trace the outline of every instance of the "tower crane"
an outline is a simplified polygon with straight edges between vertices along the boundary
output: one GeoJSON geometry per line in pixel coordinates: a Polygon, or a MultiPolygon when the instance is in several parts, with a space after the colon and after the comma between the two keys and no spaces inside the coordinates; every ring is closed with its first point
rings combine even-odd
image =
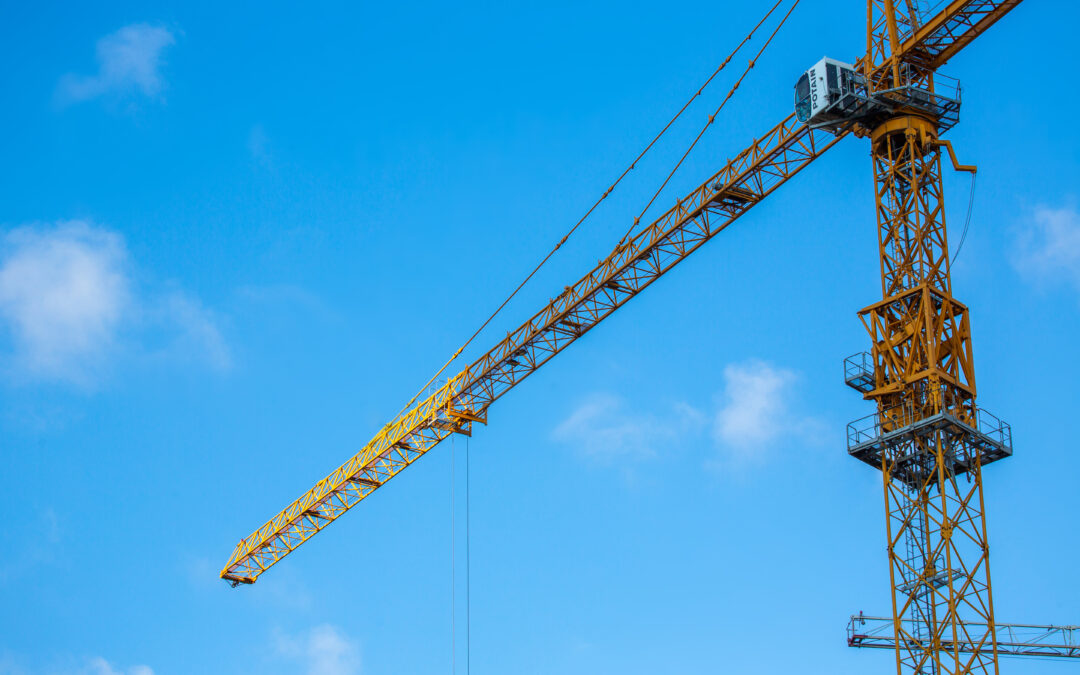
{"type": "MultiPolygon", "coordinates": [[[[892,618],[875,620],[875,630],[863,630],[869,617],[853,617],[848,643],[894,649],[898,673],[997,673],[999,652],[1024,653],[1023,645],[994,623],[983,491],[983,467],[1012,455],[1011,428],[977,405],[969,311],[953,294],[942,185],[942,155],[947,153],[955,169],[974,172],[976,167],[960,165],[944,134],[959,121],[960,89],[937,71],[1022,1],[1018,0],[942,0],[931,13],[914,0],[867,0],[866,53],[852,63],[825,57],[797,79],[794,110],[650,224],[618,243],[608,256],[476,360],[385,425],[360,451],[255,531],[239,541],[219,576],[233,586],[250,583],[452,434],[471,435],[476,424],[486,424],[492,404],[845,138],[854,136],[870,144],[882,297],[857,313],[870,336],[871,350],[845,360],[845,381],[875,405],[875,413],[848,426],[848,453],[881,472],[886,511],[886,535],[892,599],[892,618]]],[[[1058,656],[1080,656],[1070,631],[1058,656]]]]}

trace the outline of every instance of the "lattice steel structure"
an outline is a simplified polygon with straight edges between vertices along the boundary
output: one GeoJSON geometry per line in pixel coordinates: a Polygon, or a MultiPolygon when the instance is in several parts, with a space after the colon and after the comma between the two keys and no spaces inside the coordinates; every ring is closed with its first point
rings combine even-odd
{"type": "MultiPolygon", "coordinates": [[[[1011,433],[1008,426],[978,409],[968,309],[953,297],[942,185],[940,133],[957,122],[959,90],[943,108],[934,70],[956,42],[945,27],[927,31],[913,2],[897,7],[893,0],[869,0],[867,56],[862,63],[870,103],[856,121],[859,134],[870,139],[874,178],[882,299],[858,312],[873,342],[867,373],[845,363],[845,380],[878,405],[874,416],[848,426],[848,452],[882,471],[887,520],[886,532],[892,594],[894,642],[897,672],[930,675],[999,672],[983,493],[982,466],[1011,454],[1011,433]],[[932,36],[919,50],[903,50],[904,43],[925,32],[932,36]]],[[[1010,3],[980,3],[989,21],[1009,10],[1010,3]]]]}
{"type": "MultiPolygon", "coordinates": [[[[1080,659],[1080,626],[1067,626],[1016,624],[1007,624],[996,622],[993,627],[999,655],[1031,657],[1080,659]]],[[[850,647],[896,650],[894,620],[890,617],[873,617],[860,614],[851,616],[847,628],[847,640],[850,647]]],[[[981,647],[962,639],[955,646],[961,653],[969,653],[981,647]]],[[[945,647],[951,650],[955,645],[946,642],[945,647]]],[[[978,635],[982,630],[975,630],[978,635]]],[[[982,626],[983,630],[990,627],[982,626]]]]}
{"type": "Polygon", "coordinates": [[[253,583],[259,575],[451,434],[471,432],[473,422],[486,422],[488,406],[779,187],[844,136],[802,126],[791,114],[645,229],[610,254],[593,269],[499,343],[422,402],[384,427],[361,451],[251,535],[241,540],[220,576],[233,584],[253,583]]]}
{"type": "Polygon", "coordinates": [[[849,428],[849,452],[883,472],[898,672],[917,673],[997,672],[996,649],[982,490],[982,466],[1012,453],[1008,427],[985,415],[977,406],[968,309],[952,297],[941,183],[941,132],[958,120],[959,94],[945,94],[936,70],[1021,1],[952,0],[932,16],[923,16],[911,0],[900,13],[892,0],[867,0],[867,52],[857,63],[866,91],[850,99],[851,122],[832,129],[808,127],[789,115],[655,221],[624,244],[489,351],[418,404],[389,422],[354,456],[238,544],[219,576],[232,584],[249,583],[453,433],[470,434],[474,423],[485,423],[492,403],[745,213],[848,134],[869,138],[872,148],[883,299],[860,312],[873,341],[872,355],[850,361],[846,381],[877,404],[877,414],[849,428]]]}

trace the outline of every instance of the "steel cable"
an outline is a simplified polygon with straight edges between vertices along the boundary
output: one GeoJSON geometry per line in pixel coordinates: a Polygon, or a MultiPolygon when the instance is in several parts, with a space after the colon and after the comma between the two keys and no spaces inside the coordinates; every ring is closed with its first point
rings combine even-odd
{"type": "Polygon", "coordinates": [[[455,497],[455,445],[453,435],[451,435],[450,476],[450,501],[451,541],[451,672],[456,674],[456,548],[455,497]]]}
{"type": "Polygon", "coordinates": [[[954,265],[957,259],[965,241],[968,233],[973,211],[973,204],[975,196],[976,180],[977,173],[972,173],[968,207],[964,225],[959,242],[949,266],[954,265]]]}
{"type": "Polygon", "coordinates": [[[466,502],[466,643],[467,675],[471,674],[471,532],[470,519],[470,444],[469,437],[466,437],[466,449],[465,453],[466,471],[466,482],[465,486],[466,502]]]}
{"type": "Polygon", "coordinates": [[[677,171],[709,127],[714,123],[716,117],[734,95],[745,78],[755,66],[756,62],[761,56],[795,9],[800,0],[795,0],[791,7],[748,65],[739,78],[692,142],[641,212],[634,220],[630,227],[620,240],[619,245],[623,245],[637,226],[641,219],[652,205],[677,171]]]}
{"type": "MultiPolygon", "coordinates": [[[[750,39],[780,5],[785,0],[778,0],[763,17],[662,129],[648,144],[600,197],[547,254],[540,262],[466,341],[454,353],[450,358],[438,371],[399,411],[398,416],[411,406],[416,400],[458,357],[550,259],[579,227],[612,192],[629,173],[636,168],[637,164],[670,128],[693,102],[703,93],[705,89],[750,39]]],[[[727,98],[734,94],[732,89],[727,98]]]]}

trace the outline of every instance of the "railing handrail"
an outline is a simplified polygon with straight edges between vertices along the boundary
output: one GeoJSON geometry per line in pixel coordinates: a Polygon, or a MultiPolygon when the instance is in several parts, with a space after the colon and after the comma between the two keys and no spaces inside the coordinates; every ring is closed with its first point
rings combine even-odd
{"type": "MultiPolygon", "coordinates": [[[[889,422],[900,421],[900,427],[905,427],[917,421],[909,403],[902,403],[854,420],[847,425],[847,436],[849,446],[884,435],[882,428],[883,412],[889,422]],[[900,415],[888,415],[899,410],[900,415]]],[[[999,417],[976,405],[968,421],[963,421],[982,435],[992,438],[1005,445],[1011,445],[1011,426],[999,417]]],[[[951,411],[945,409],[944,414],[950,415],[951,411]]]]}

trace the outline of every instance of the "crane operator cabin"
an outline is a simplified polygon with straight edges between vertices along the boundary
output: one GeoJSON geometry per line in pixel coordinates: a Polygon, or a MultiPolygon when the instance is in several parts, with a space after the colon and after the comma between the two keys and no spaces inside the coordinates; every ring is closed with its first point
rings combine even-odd
{"type": "Polygon", "coordinates": [[[839,128],[839,124],[850,119],[852,113],[860,99],[865,100],[865,78],[850,65],[831,58],[823,58],[799,77],[795,89],[795,111],[800,122],[804,122],[815,128],[839,128]]]}

